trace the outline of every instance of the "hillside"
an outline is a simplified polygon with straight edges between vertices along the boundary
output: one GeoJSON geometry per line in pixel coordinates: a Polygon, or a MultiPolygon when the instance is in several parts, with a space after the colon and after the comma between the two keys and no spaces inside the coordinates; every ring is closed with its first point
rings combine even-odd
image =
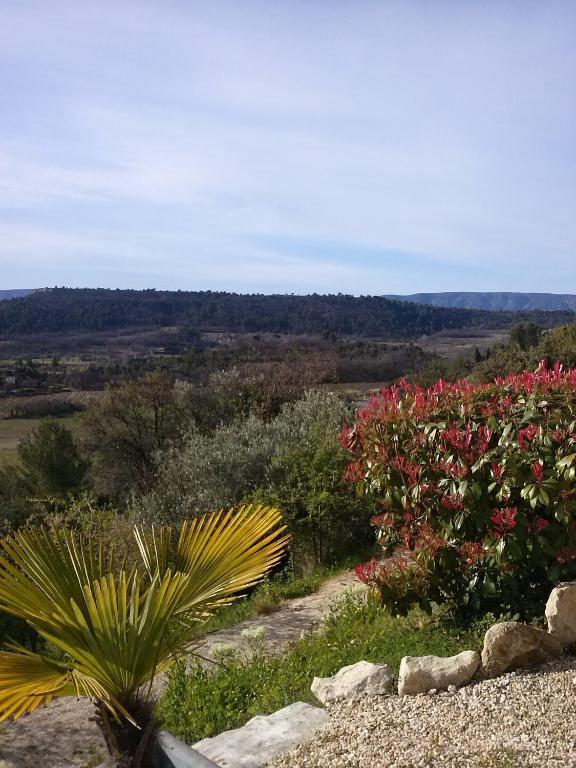
{"type": "Polygon", "coordinates": [[[520,319],[528,319],[547,326],[563,324],[573,320],[572,312],[545,313],[541,312],[512,313],[436,307],[392,301],[383,297],[357,297],[345,295],[271,295],[204,292],[184,292],[56,288],[34,293],[26,297],[0,303],[0,334],[34,334],[116,330],[125,328],[181,326],[202,330],[223,330],[231,332],[264,332],[306,334],[333,332],[340,335],[358,335],[366,337],[411,338],[446,330],[508,327],[520,319]]]}
{"type": "Polygon", "coordinates": [[[400,301],[411,302],[439,307],[452,308],[462,308],[493,311],[576,311],[576,295],[568,294],[536,293],[504,292],[441,292],[437,293],[419,293],[408,295],[388,295],[384,298],[400,301]]]}
{"type": "Polygon", "coordinates": [[[9,299],[20,298],[28,295],[36,289],[10,289],[8,290],[0,290],[0,301],[9,299]]]}

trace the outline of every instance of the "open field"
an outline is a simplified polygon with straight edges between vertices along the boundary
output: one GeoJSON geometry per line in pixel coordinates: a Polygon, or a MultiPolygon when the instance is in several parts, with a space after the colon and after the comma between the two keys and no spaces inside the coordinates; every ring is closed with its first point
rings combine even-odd
{"type": "Polygon", "coordinates": [[[8,465],[16,465],[19,461],[17,450],[9,449],[2,450],[0,447],[0,469],[8,465]]]}
{"type": "MultiPolygon", "coordinates": [[[[0,466],[4,464],[16,462],[18,458],[17,453],[17,449],[19,442],[33,431],[36,426],[40,423],[41,419],[0,419],[0,466]]],[[[75,421],[73,416],[56,419],[57,421],[69,428],[73,428],[75,421]]]]}
{"type": "Polygon", "coordinates": [[[443,357],[449,358],[460,357],[471,358],[477,347],[484,354],[488,348],[507,342],[510,330],[500,329],[492,330],[469,330],[457,332],[443,332],[419,338],[416,343],[426,352],[437,354],[443,357]]]}
{"type": "Polygon", "coordinates": [[[30,421],[30,418],[10,418],[13,416],[20,416],[17,411],[23,409],[33,409],[43,405],[49,406],[52,405],[57,407],[60,404],[67,404],[81,408],[85,408],[92,402],[102,400],[104,396],[104,391],[87,391],[77,390],[75,391],[69,391],[45,394],[22,395],[16,396],[8,396],[0,398],[0,419],[9,419],[13,421],[30,421]]]}

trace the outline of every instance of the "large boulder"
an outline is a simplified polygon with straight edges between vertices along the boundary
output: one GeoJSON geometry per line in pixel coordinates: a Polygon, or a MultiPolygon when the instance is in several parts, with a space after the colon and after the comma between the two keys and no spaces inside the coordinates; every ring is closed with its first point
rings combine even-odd
{"type": "Polygon", "coordinates": [[[222,768],[258,768],[301,743],[311,739],[319,729],[329,721],[328,713],[323,709],[302,702],[298,702],[267,716],[255,716],[244,726],[237,729],[226,731],[217,736],[205,739],[193,745],[194,749],[213,761],[222,768]]]}
{"type": "Polygon", "coordinates": [[[548,628],[550,633],[557,637],[564,647],[568,646],[576,642],[576,582],[563,582],[553,589],[547,602],[545,611],[548,623],[548,628]]]}
{"type": "Polygon", "coordinates": [[[475,651],[465,651],[455,656],[449,657],[426,656],[420,657],[404,657],[401,662],[399,675],[398,692],[400,696],[424,693],[433,690],[446,690],[451,686],[459,686],[464,684],[472,678],[480,664],[480,655],[475,651]]]}
{"type": "Polygon", "coordinates": [[[500,675],[509,670],[520,669],[540,664],[562,655],[563,651],[562,643],[555,636],[534,627],[514,622],[504,622],[493,625],[486,633],[483,646],[481,671],[483,677],[491,678],[500,675]]]}
{"type": "Polygon", "coordinates": [[[385,664],[374,664],[364,660],[354,664],[343,667],[334,676],[325,678],[315,677],[310,688],[320,703],[327,704],[341,699],[354,700],[366,695],[383,695],[391,692],[393,687],[393,671],[385,664]]]}

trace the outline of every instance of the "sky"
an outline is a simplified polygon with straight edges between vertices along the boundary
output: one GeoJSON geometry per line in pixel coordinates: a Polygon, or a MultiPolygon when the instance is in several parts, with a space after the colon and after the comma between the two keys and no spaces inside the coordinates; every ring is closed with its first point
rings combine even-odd
{"type": "Polygon", "coordinates": [[[542,291],[576,293],[576,2],[551,0],[181,0],[0,0],[0,288],[73,286],[264,292],[383,294],[428,291],[542,291]]]}

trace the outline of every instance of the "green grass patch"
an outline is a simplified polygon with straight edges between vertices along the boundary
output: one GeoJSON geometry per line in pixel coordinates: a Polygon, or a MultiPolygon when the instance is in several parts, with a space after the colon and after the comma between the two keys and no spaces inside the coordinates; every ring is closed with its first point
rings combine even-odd
{"type": "Polygon", "coordinates": [[[395,618],[374,605],[366,605],[361,599],[347,596],[334,607],[322,633],[307,636],[278,656],[268,656],[255,644],[254,655],[247,659],[229,653],[221,658],[222,665],[207,671],[199,662],[179,662],[170,671],[168,688],[158,705],[158,714],[165,727],[184,740],[191,742],[240,726],[256,714],[268,714],[296,701],[316,702],[310,691],[312,677],[334,675],[342,666],[362,660],[388,664],[398,671],[401,658],[406,655],[452,655],[466,649],[480,648],[487,621],[468,626],[460,626],[445,615],[428,616],[416,610],[406,617],[395,618]]]}

